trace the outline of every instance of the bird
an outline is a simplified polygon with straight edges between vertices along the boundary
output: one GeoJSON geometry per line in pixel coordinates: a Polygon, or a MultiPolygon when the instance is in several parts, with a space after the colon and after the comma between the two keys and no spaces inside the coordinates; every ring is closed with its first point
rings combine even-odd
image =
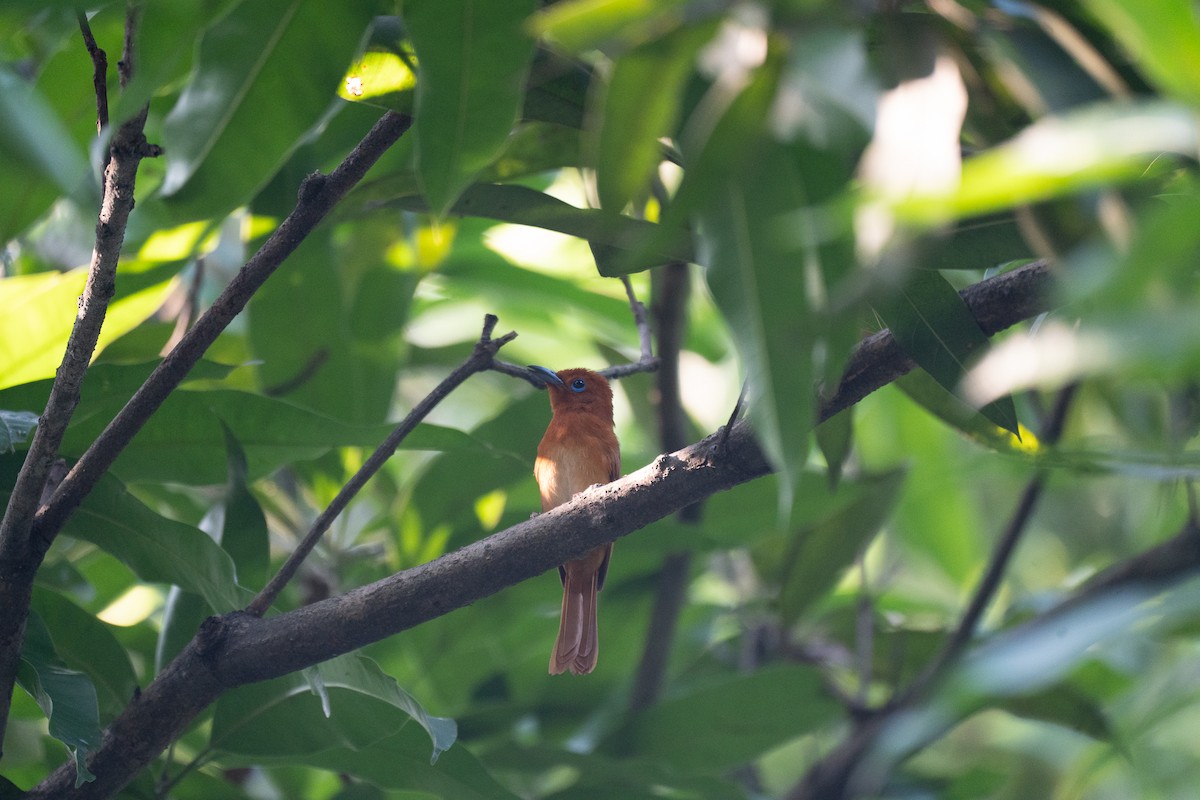
{"type": "MultiPolygon", "coordinates": [[[[591,370],[575,368],[555,372],[545,367],[530,365],[530,373],[547,386],[553,416],[538,446],[534,474],[539,488],[543,512],[568,502],[575,495],[593,485],[611,482],[620,476],[620,452],[613,421],[613,397],[611,387],[603,376],[591,370]]],[[[549,664],[549,674],[569,672],[577,675],[591,673],[596,664],[598,652],[597,595],[604,584],[612,552],[611,542],[559,567],[563,593],[559,629],[549,664]]]]}

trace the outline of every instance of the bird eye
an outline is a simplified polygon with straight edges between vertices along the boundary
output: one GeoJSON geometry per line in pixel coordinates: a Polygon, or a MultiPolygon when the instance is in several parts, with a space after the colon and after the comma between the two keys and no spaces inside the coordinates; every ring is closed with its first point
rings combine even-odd
{"type": "Polygon", "coordinates": [[[581,378],[577,378],[571,382],[570,386],[573,392],[583,392],[586,387],[585,381],[581,378]]]}

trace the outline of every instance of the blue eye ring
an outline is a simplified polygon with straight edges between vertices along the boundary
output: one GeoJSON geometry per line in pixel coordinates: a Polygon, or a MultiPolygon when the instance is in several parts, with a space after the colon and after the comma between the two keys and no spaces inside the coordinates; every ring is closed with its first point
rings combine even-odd
{"type": "Polygon", "coordinates": [[[577,378],[570,382],[570,388],[572,391],[577,393],[582,392],[586,389],[586,384],[583,378],[577,378]]]}

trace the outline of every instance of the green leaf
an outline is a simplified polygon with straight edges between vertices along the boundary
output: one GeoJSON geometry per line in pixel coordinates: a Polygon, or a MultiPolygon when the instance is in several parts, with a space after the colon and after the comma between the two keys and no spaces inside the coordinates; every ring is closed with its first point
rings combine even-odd
{"type": "Polygon", "coordinates": [[[256,358],[260,360],[259,376],[268,393],[344,422],[363,424],[382,422],[390,412],[403,352],[402,335],[419,272],[404,272],[381,260],[379,254],[394,245],[400,234],[380,219],[377,224],[361,227],[353,242],[335,246],[322,231],[310,236],[289,259],[287,272],[257,291],[249,306],[249,343],[256,358]],[[304,325],[295,325],[295,309],[306,308],[304,325]],[[287,337],[278,335],[284,329],[291,331],[287,337]]]}
{"type": "Polygon", "coordinates": [[[697,53],[714,33],[715,25],[685,28],[626,53],[617,60],[599,101],[595,148],[596,181],[601,208],[618,213],[637,195],[648,193],[650,179],[663,155],[659,139],[673,134],[679,115],[684,86],[691,73],[697,53]]]}
{"type": "MultiPolygon", "coordinates": [[[[903,284],[875,304],[875,308],[903,350],[941,385],[951,392],[958,392],[968,369],[968,363],[983,357],[991,344],[961,297],[939,272],[928,270],[911,270],[903,284]]],[[[1006,396],[992,401],[980,408],[982,415],[1001,427],[1019,437],[1019,426],[1012,398],[1006,396]]]]}
{"type": "Polygon", "coordinates": [[[73,140],[70,133],[44,98],[30,85],[7,68],[0,68],[0,152],[9,160],[22,162],[32,166],[41,177],[52,182],[63,195],[73,195],[90,181],[91,173],[85,153],[73,140]]]}
{"type": "Polygon", "coordinates": [[[118,125],[135,115],[163,86],[185,77],[190,68],[195,44],[208,24],[223,17],[239,0],[221,0],[212,4],[201,0],[175,0],[165,3],[148,3],[139,11],[137,62],[132,78],[122,90],[110,113],[111,124],[118,125]]]}
{"type": "Polygon", "coordinates": [[[77,774],[75,783],[76,787],[96,779],[85,766],[88,751],[98,746],[101,739],[96,692],[95,687],[85,674],[66,668],[55,652],[53,641],[44,623],[36,612],[31,611],[26,620],[25,633],[17,681],[37,702],[48,719],[50,735],[67,746],[73,756],[77,774]]]}
{"type": "Polygon", "coordinates": [[[316,0],[265,0],[238,4],[204,33],[199,45],[194,73],[162,125],[166,172],[161,191],[177,215],[186,219],[218,216],[243,203],[264,186],[306,136],[322,127],[323,119],[340,107],[334,94],[369,24],[374,6],[364,2],[342,3],[332,15],[326,5],[316,0]]]}
{"type": "Polygon", "coordinates": [[[950,219],[980,215],[1104,185],[1138,179],[1170,163],[1164,154],[1190,155],[1195,152],[1198,137],[1195,116],[1189,108],[1161,101],[1150,100],[1096,105],[1036,122],[1011,140],[963,162],[960,186],[946,193],[913,195],[897,202],[892,209],[900,220],[919,225],[938,225],[950,219]]]}
{"type": "MultiPolygon", "coordinates": [[[[630,264],[626,254],[616,254],[607,258],[602,254],[597,256],[597,265],[602,275],[610,277],[674,260],[693,261],[689,238],[680,230],[663,233],[656,224],[597,209],[581,209],[544,193],[523,186],[502,184],[477,184],[465,190],[449,212],[464,216],[477,216],[556,231],[584,239],[594,245],[604,245],[622,250],[639,250],[639,258],[630,264]],[[656,239],[656,246],[649,252],[641,253],[643,242],[656,239]]],[[[403,208],[414,210],[426,210],[418,198],[402,198],[396,202],[403,208]]]]}
{"type": "Polygon", "coordinates": [[[465,747],[455,747],[446,752],[432,765],[428,758],[428,741],[417,726],[409,725],[365,748],[357,750],[334,748],[309,756],[304,763],[336,772],[355,775],[383,787],[416,794],[413,800],[427,797],[450,798],[457,800],[518,800],[516,796],[495,779],[480,760],[465,747]]]}
{"type": "Polygon", "coordinates": [[[265,585],[269,563],[269,534],[265,515],[257,499],[250,491],[247,479],[247,463],[245,454],[229,427],[222,423],[227,452],[228,478],[223,499],[210,509],[209,516],[217,534],[214,538],[233,559],[237,572],[239,585],[253,589],[265,585]]]}
{"type": "Polygon", "coordinates": [[[1084,5],[1108,27],[1109,31],[1132,55],[1134,64],[1146,72],[1148,77],[1165,91],[1194,105],[1200,101],[1200,25],[1194,4],[1187,0],[1086,0],[1084,5]]]}
{"type": "Polygon", "coordinates": [[[623,35],[634,41],[644,41],[653,33],[679,25],[680,8],[686,0],[659,0],[653,3],[640,0],[569,0],[547,6],[530,20],[530,27],[539,35],[547,38],[563,49],[576,54],[600,46],[623,35]]]}
{"type": "MultiPolygon", "coordinates": [[[[77,302],[86,281],[86,267],[63,273],[44,273],[0,279],[0,389],[53,376],[59,365],[78,310],[77,302]]],[[[109,306],[97,346],[97,352],[141,323],[161,305],[170,288],[170,280],[178,270],[178,264],[158,265],[123,263],[118,271],[117,293],[109,306]]]]}
{"type": "MultiPolygon", "coordinates": [[[[91,542],[125,563],[144,581],[174,584],[202,595],[216,612],[225,612],[239,608],[244,598],[235,585],[233,563],[227,554],[206,535],[196,528],[160,515],[130,494],[118,480],[106,474],[87,497],[78,511],[65,523],[64,532],[78,539],[91,542]]],[[[6,505],[23,456],[0,456],[0,497],[6,505]]]]}
{"type": "Polygon", "coordinates": [[[17,445],[24,443],[33,429],[38,423],[40,419],[38,413],[27,411],[16,411],[0,410],[0,453],[7,452],[14,452],[17,445]]]}
{"type": "Polygon", "coordinates": [[[978,411],[939,384],[927,372],[916,370],[895,380],[893,384],[924,409],[970,438],[989,448],[1002,452],[1028,452],[1037,450],[1037,441],[1028,430],[1024,431],[1021,439],[990,421],[978,411]]]}
{"type": "Polygon", "coordinates": [[[404,16],[418,60],[419,75],[416,104],[417,170],[424,195],[435,215],[444,216],[461,192],[498,156],[522,108],[524,85],[534,53],[534,42],[522,32],[522,21],[537,9],[536,0],[512,0],[500,3],[483,0],[410,0],[404,7],[404,16]]]}
{"type": "Polygon", "coordinates": [[[1101,741],[1112,740],[1113,730],[1103,706],[1094,699],[1067,682],[1046,688],[1028,695],[1020,695],[1003,699],[996,706],[1022,718],[1045,721],[1064,726],[1101,741]]]}
{"type": "Polygon", "coordinates": [[[840,480],[843,468],[850,453],[853,441],[853,408],[849,408],[818,425],[815,430],[815,438],[827,465],[831,485],[836,486],[840,480]]]}
{"type": "Polygon", "coordinates": [[[111,719],[127,706],[138,687],[137,677],[128,653],[108,626],[64,595],[38,585],[34,589],[32,607],[39,615],[55,639],[55,651],[70,667],[86,674],[96,688],[102,718],[111,719]]]}
{"type": "Polygon", "coordinates": [[[708,284],[734,338],[748,384],[749,416],[769,459],[785,478],[781,485],[780,508],[786,519],[797,479],[808,457],[809,434],[815,423],[813,347],[817,332],[811,316],[803,259],[779,241],[777,222],[779,215],[803,205],[803,177],[796,172],[789,150],[762,140],[752,146],[760,157],[744,166],[739,180],[729,180],[708,198],[700,212],[703,240],[708,252],[708,284]]]}
{"type": "MultiPolygon", "coordinates": [[[[1154,584],[1126,585],[1107,590],[1052,616],[1047,616],[995,635],[973,648],[939,683],[928,699],[900,718],[888,722],[880,734],[874,757],[881,769],[941,736],[951,725],[974,711],[998,704],[1002,707],[1016,697],[1028,698],[1059,685],[1071,670],[1085,660],[1100,659],[1115,645],[1124,651],[1136,640],[1169,630],[1170,626],[1193,616],[1200,607],[1200,584],[1195,579],[1172,585],[1169,592],[1154,584]]],[[[1107,724],[1086,712],[1068,711],[1065,703],[1060,720],[1091,734],[1107,736],[1107,724]]]]}
{"type": "MultiPolygon", "coordinates": [[[[284,464],[313,459],[337,446],[377,447],[392,430],[392,425],[357,426],[345,424],[283,401],[251,393],[221,389],[201,391],[178,390],[169,397],[118,458],[112,470],[126,481],[171,481],[195,485],[221,484],[227,478],[227,460],[222,421],[229,426],[246,453],[249,479],[258,479],[284,464]]],[[[482,446],[468,435],[452,429],[422,423],[400,445],[407,450],[476,450],[482,446]]],[[[107,421],[102,412],[69,429],[62,449],[67,454],[79,454],[93,441],[107,421]]],[[[108,412],[115,413],[121,403],[113,403],[108,412]]]]}
{"type": "Polygon", "coordinates": [[[185,647],[195,636],[202,622],[211,615],[212,611],[208,603],[200,595],[182,590],[177,586],[172,586],[167,594],[162,611],[161,626],[155,645],[154,660],[155,674],[160,673],[185,647]]]}
{"type": "Polygon", "coordinates": [[[905,474],[901,469],[846,486],[843,499],[835,511],[817,522],[798,529],[793,536],[789,547],[780,563],[783,570],[779,601],[781,614],[786,623],[795,622],[820,598],[837,585],[844,569],[851,565],[859,552],[878,532],[891,513],[898,498],[905,474]]]}
{"type": "Polygon", "coordinates": [[[799,735],[836,719],[841,714],[838,706],[828,695],[816,670],[786,666],[767,668],[751,675],[732,678],[715,685],[664,701],[620,726],[604,740],[601,750],[612,755],[633,756],[666,764],[684,773],[719,774],[799,735]],[[790,713],[779,713],[781,704],[786,705],[790,713]]]}
{"type": "Polygon", "coordinates": [[[424,708],[371,660],[354,652],[282,678],[237,688],[221,697],[216,706],[210,737],[211,745],[227,752],[256,757],[285,757],[308,756],[333,748],[361,749],[401,729],[408,720],[414,720],[425,730],[433,746],[431,764],[454,743],[457,734],[454,720],[429,715],[424,708]]]}

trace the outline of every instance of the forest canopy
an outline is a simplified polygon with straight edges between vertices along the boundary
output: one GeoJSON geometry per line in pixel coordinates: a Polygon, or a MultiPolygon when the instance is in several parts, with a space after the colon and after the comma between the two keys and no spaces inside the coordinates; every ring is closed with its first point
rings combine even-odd
{"type": "Polygon", "coordinates": [[[1198,475],[1200,17],[1190,0],[625,1],[621,0],[181,0],[120,3],[10,0],[0,17],[0,798],[411,800],[415,798],[1110,798],[1187,796],[1197,784],[1200,526],[1191,479],[1198,475]],[[551,406],[527,365],[598,370],[612,381],[623,476],[544,513],[532,469],[551,406]],[[599,662],[589,676],[546,674],[562,596],[558,565],[616,541],[599,600],[599,662]]]}

